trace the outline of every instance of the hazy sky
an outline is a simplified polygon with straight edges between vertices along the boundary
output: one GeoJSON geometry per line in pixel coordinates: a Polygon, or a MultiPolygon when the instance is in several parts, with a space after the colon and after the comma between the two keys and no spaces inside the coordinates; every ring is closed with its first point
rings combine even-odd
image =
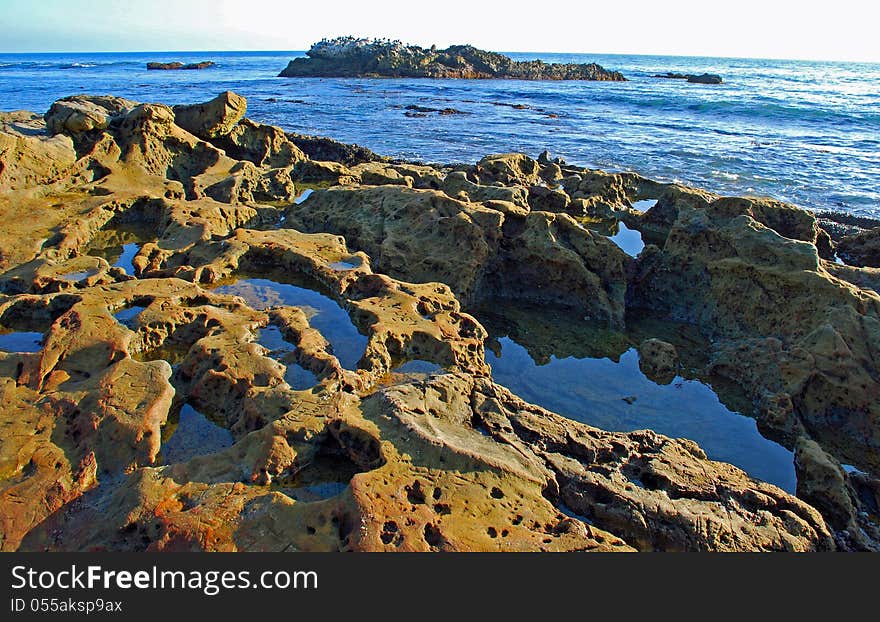
{"type": "Polygon", "coordinates": [[[0,52],[49,51],[301,50],[325,36],[347,35],[387,37],[421,45],[467,43],[498,51],[544,51],[598,53],[629,53],[880,61],[879,11],[877,0],[837,0],[833,2],[756,0],[604,0],[600,2],[559,0],[519,2],[496,0],[386,1],[313,0],[303,3],[291,0],[155,0],[136,2],[105,0],[0,0],[0,52]]]}

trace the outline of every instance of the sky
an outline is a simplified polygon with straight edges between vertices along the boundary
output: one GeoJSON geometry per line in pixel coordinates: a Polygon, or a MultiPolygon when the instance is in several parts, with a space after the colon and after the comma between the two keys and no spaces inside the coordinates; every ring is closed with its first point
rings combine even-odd
{"type": "Polygon", "coordinates": [[[424,46],[469,43],[493,51],[649,54],[861,61],[880,62],[880,4],[873,0],[795,1],[753,0],[631,0],[524,2],[496,0],[391,1],[311,0],[307,4],[293,0],[155,0],[136,2],[105,0],[0,0],[0,52],[302,50],[324,37],[344,35],[386,37],[424,46]]]}

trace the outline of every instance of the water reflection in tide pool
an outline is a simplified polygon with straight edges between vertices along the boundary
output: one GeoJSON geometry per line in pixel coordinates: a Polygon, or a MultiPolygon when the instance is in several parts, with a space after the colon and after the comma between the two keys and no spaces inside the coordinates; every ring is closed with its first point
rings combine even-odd
{"type": "Polygon", "coordinates": [[[651,199],[636,201],[632,203],[632,208],[638,211],[644,212],[649,210],[657,204],[657,200],[651,199]]]}
{"type": "Polygon", "coordinates": [[[539,344],[535,351],[541,351],[541,364],[536,363],[528,349],[509,336],[498,336],[485,354],[495,380],[526,400],[570,418],[605,430],[626,432],[641,429],[650,429],[667,436],[688,438],[697,442],[710,458],[736,465],[754,477],[793,492],[796,484],[792,452],[760,435],[754,419],[732,411],[722,404],[712,387],[702,382],[678,377],[666,385],[656,383],[643,374],[639,367],[639,356],[635,347],[625,346],[606,356],[576,358],[568,352],[562,357],[547,353],[539,344]]]}
{"type": "Polygon", "coordinates": [[[356,269],[360,266],[360,262],[355,263],[354,261],[336,261],[338,262],[333,262],[328,265],[329,268],[336,271],[350,271],[356,269]]]}
{"type": "Polygon", "coordinates": [[[155,232],[149,225],[141,223],[127,223],[114,228],[109,228],[99,231],[90,242],[87,251],[88,255],[101,257],[108,261],[111,266],[120,268],[130,275],[135,277],[135,270],[133,260],[145,242],[155,239],[155,232]]]}
{"type": "Polygon", "coordinates": [[[168,438],[162,442],[161,453],[164,464],[173,464],[187,461],[197,456],[214,453],[232,445],[234,440],[231,433],[226,429],[218,425],[188,404],[183,404],[175,425],[173,422],[167,429],[168,438]]]}
{"type": "Polygon", "coordinates": [[[645,246],[642,235],[639,231],[628,227],[621,221],[610,220],[600,221],[586,219],[582,219],[580,222],[583,227],[593,232],[607,237],[629,256],[634,257],[638,256],[645,246]]]}
{"type": "Polygon", "coordinates": [[[294,201],[295,204],[301,204],[310,197],[314,193],[314,189],[309,188],[304,190],[301,194],[296,197],[294,201]]]}
{"type": "Polygon", "coordinates": [[[122,324],[131,329],[133,329],[136,325],[135,319],[144,311],[146,307],[138,305],[133,305],[124,308],[121,310],[114,313],[114,317],[122,324]]]}
{"type": "Polygon", "coordinates": [[[407,374],[428,375],[442,372],[443,368],[435,362],[418,359],[412,359],[392,369],[391,373],[407,374]]]}
{"type": "Polygon", "coordinates": [[[292,389],[300,391],[309,389],[318,384],[318,379],[314,373],[295,362],[294,354],[297,349],[294,345],[285,340],[278,326],[269,326],[260,330],[257,342],[269,351],[269,356],[283,363],[286,367],[284,378],[287,383],[292,389]]]}
{"type": "Polygon", "coordinates": [[[366,349],[367,338],[359,333],[346,312],[336,301],[311,289],[261,278],[244,278],[231,283],[218,286],[214,291],[218,293],[241,296],[253,308],[261,310],[274,306],[297,306],[303,308],[308,316],[310,325],[319,331],[329,342],[334,354],[344,368],[355,369],[366,349]]]}
{"type": "Polygon", "coordinates": [[[645,245],[642,239],[642,235],[639,231],[628,228],[622,221],[618,226],[618,232],[609,238],[622,250],[629,255],[635,257],[644,249],[645,245]]]}
{"type": "Polygon", "coordinates": [[[112,265],[123,269],[128,275],[135,275],[135,269],[133,265],[133,260],[136,254],[140,251],[141,245],[133,242],[124,244],[117,260],[112,265]]]}
{"type": "Polygon", "coordinates": [[[41,349],[42,345],[43,334],[36,332],[0,332],[0,351],[12,353],[20,353],[37,352],[41,349]]]}
{"type": "Polygon", "coordinates": [[[58,278],[70,282],[74,283],[78,283],[97,274],[99,272],[96,270],[89,270],[85,271],[70,272],[58,275],[58,278]]]}

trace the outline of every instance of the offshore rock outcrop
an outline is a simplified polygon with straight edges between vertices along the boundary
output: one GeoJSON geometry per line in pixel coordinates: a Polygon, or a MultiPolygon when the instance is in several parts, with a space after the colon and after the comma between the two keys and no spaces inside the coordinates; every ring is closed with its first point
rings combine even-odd
{"type": "Polygon", "coordinates": [[[668,72],[664,74],[658,74],[653,77],[658,78],[684,80],[689,83],[706,84],[713,85],[722,84],[723,80],[721,76],[714,74],[705,73],[701,74],[684,74],[672,72],[668,72]]]}
{"type": "Polygon", "coordinates": [[[305,58],[294,58],[279,75],[283,77],[360,77],[462,79],[580,80],[626,81],[620,72],[609,71],[594,63],[584,64],[548,64],[541,61],[515,61],[501,54],[481,50],[469,45],[456,45],[442,50],[403,44],[397,41],[388,41],[342,37],[330,40],[324,40],[313,45],[305,58]]]}
{"type": "Polygon", "coordinates": [[[187,63],[185,64],[178,61],[174,61],[172,62],[148,62],[146,66],[148,70],[200,70],[210,68],[215,66],[214,61],[202,61],[195,63],[187,63]]]}
{"type": "MultiPolygon", "coordinates": [[[[628,174],[613,175],[519,154],[494,154],[471,166],[441,167],[396,163],[332,145],[311,152],[279,129],[243,118],[246,102],[231,92],[208,103],[178,108],[84,95],[58,101],[44,118],[17,112],[4,117],[0,142],[4,149],[0,214],[8,224],[0,235],[0,329],[42,335],[37,348],[0,347],[0,549],[5,550],[313,550],[793,551],[878,548],[877,316],[880,306],[869,269],[838,265],[819,258],[835,249],[809,213],[775,201],[725,198],[628,174]],[[760,405],[759,424],[797,452],[798,496],[751,478],[737,467],[709,460],[695,443],[650,432],[608,433],[530,405],[494,382],[485,355],[487,332],[468,311],[477,303],[503,309],[538,305],[619,329],[631,311],[682,318],[713,339],[707,371],[740,383],[760,405]],[[169,449],[189,423],[180,414],[183,407],[202,413],[205,425],[223,429],[230,440],[220,448],[200,445],[183,458],[169,449]],[[634,259],[587,225],[600,212],[641,231],[649,246],[634,259]],[[135,251],[127,266],[109,253],[114,244],[135,239],[135,251]],[[432,372],[406,372],[406,361],[425,362],[432,372]],[[630,207],[644,198],[658,201],[644,213],[630,207]],[[330,323],[321,318],[330,308],[340,311],[330,323]],[[350,321],[346,343],[336,330],[350,321]]],[[[674,375],[687,355],[655,333],[640,338],[646,372],[662,380],[674,375]]]]}

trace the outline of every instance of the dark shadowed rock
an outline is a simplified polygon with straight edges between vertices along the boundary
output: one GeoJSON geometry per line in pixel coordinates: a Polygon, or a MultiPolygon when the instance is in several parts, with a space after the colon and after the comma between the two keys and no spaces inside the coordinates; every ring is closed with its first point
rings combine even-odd
{"type": "Polygon", "coordinates": [[[330,138],[289,133],[287,137],[311,159],[322,161],[333,161],[348,166],[369,162],[378,162],[389,161],[390,158],[378,155],[369,149],[356,144],[348,144],[337,141],[330,138]]]}

